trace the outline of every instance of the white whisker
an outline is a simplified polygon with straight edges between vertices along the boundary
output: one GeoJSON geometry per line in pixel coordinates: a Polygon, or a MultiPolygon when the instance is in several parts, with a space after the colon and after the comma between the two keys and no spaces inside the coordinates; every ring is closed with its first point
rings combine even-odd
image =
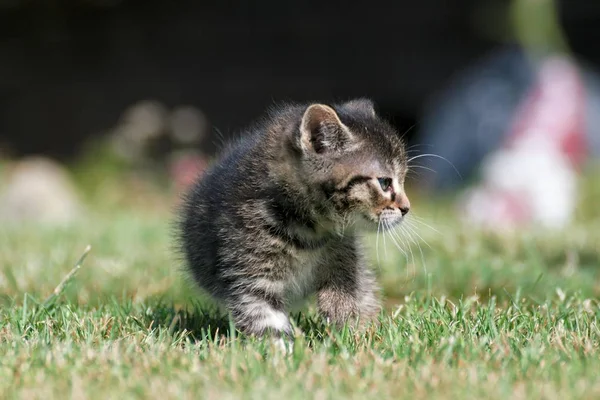
{"type": "Polygon", "coordinates": [[[406,224],[405,225],[406,229],[416,236],[422,241],[432,250],[434,250],[424,238],[416,231],[415,227],[408,223],[406,224]]]}
{"type": "Polygon", "coordinates": [[[379,252],[379,238],[381,222],[381,218],[380,220],[379,218],[377,227],[376,244],[376,249],[377,263],[379,268],[381,268],[379,252]]]}
{"type": "Polygon", "coordinates": [[[413,168],[419,168],[424,169],[430,171],[434,173],[438,173],[434,169],[420,165],[409,165],[409,170],[411,170],[413,168]]]}
{"type": "Polygon", "coordinates": [[[441,232],[427,223],[425,221],[423,218],[418,216],[413,213],[412,214],[410,218],[411,219],[407,219],[407,222],[412,222],[417,223],[421,224],[435,232],[439,234],[443,235],[442,232],[441,232]]]}
{"type": "MultiPolygon", "coordinates": [[[[396,240],[400,240],[401,241],[403,246],[408,247],[408,248],[410,252],[410,246],[399,236],[397,230],[396,232],[396,228],[391,227],[389,230],[391,236],[396,238],[396,240]]],[[[407,259],[407,264],[410,262],[408,258],[407,259]]]]}
{"type": "Polygon", "coordinates": [[[400,248],[404,249],[402,251],[405,255],[406,262],[407,268],[410,263],[410,258],[409,260],[408,252],[403,248],[408,248],[408,251],[412,253],[412,251],[410,248],[410,246],[405,243],[403,239],[398,236],[396,230],[395,232],[395,228],[391,227],[389,231],[391,237],[395,237],[395,243],[397,243],[399,248],[400,248]],[[398,239],[402,244],[402,245],[398,244],[398,239]]]}
{"type": "MultiPolygon", "coordinates": [[[[417,125],[415,124],[414,124],[406,130],[401,136],[401,139],[403,139],[406,135],[412,131],[412,129],[417,125]]],[[[419,146],[418,144],[414,144],[409,147],[409,148],[417,146],[419,146]]]]}
{"type": "MultiPolygon", "coordinates": [[[[418,244],[410,234],[408,234],[406,230],[401,226],[399,227],[400,231],[399,234],[401,233],[403,237],[406,237],[407,243],[408,241],[410,247],[413,260],[413,277],[416,276],[417,270],[416,266],[417,262],[415,256],[413,251],[412,253],[412,245],[413,243],[418,245],[418,244]]],[[[421,263],[424,264],[424,260],[422,252],[420,252],[421,254],[421,263]]]]}
{"type": "Polygon", "coordinates": [[[405,256],[408,264],[408,253],[403,249],[402,248],[393,235],[391,234],[393,231],[390,226],[388,222],[384,220],[384,224],[386,224],[386,233],[390,233],[390,237],[392,241],[399,251],[400,250],[405,256]]]}
{"type": "Polygon", "coordinates": [[[407,230],[410,228],[406,227],[400,227],[403,231],[417,246],[421,255],[422,262],[425,275],[426,273],[427,275],[427,266],[426,266],[424,254],[419,242],[415,240],[412,236],[412,234],[415,234],[420,237],[416,232],[407,230]]]}
{"type": "Polygon", "coordinates": [[[444,157],[439,155],[428,153],[424,154],[422,154],[415,156],[411,157],[407,162],[408,163],[417,159],[424,157],[429,157],[438,158],[443,160],[447,162],[455,171],[460,178],[463,179],[462,176],[458,170],[454,165],[454,164],[444,157]]]}
{"type": "Polygon", "coordinates": [[[408,145],[407,150],[410,150],[416,147],[428,147],[432,148],[434,146],[430,144],[413,144],[409,146],[408,145]]]}
{"type": "Polygon", "coordinates": [[[385,220],[382,220],[384,226],[382,227],[384,228],[382,233],[383,233],[384,252],[384,255],[387,262],[387,251],[386,234],[385,230],[386,232],[385,220]]]}
{"type": "Polygon", "coordinates": [[[416,269],[415,268],[415,257],[409,242],[404,240],[399,234],[399,233],[396,229],[398,228],[392,230],[393,234],[403,243],[403,245],[407,247],[411,255],[412,264],[411,261],[410,263],[407,256],[407,264],[406,277],[407,281],[409,279],[408,277],[409,273],[408,268],[410,268],[410,264],[414,265],[413,266],[413,277],[414,277],[416,269]]]}

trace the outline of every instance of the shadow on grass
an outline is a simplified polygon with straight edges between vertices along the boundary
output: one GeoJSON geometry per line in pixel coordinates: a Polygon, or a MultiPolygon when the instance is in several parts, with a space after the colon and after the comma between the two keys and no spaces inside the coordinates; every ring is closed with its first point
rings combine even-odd
{"type": "MultiPolygon", "coordinates": [[[[245,338],[245,335],[236,329],[228,314],[214,305],[198,304],[180,308],[165,302],[161,302],[147,309],[152,311],[143,313],[138,317],[145,326],[165,328],[169,333],[174,334],[186,332],[195,342],[207,342],[220,343],[234,337],[245,338]]],[[[304,312],[299,312],[290,315],[290,320],[302,333],[308,341],[321,341],[327,336],[331,335],[330,329],[319,316],[308,314],[304,312]]]]}
{"type": "Polygon", "coordinates": [[[220,311],[217,307],[204,304],[196,304],[182,308],[173,305],[166,302],[160,302],[150,307],[140,317],[144,325],[153,327],[166,329],[169,333],[173,334],[187,332],[194,341],[213,341],[232,336],[232,332],[233,326],[230,321],[228,315],[220,311]]]}

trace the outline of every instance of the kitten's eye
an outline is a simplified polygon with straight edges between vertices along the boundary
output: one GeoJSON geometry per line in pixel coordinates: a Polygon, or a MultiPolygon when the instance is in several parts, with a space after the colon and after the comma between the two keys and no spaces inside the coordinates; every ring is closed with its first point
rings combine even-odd
{"type": "Polygon", "coordinates": [[[390,178],[378,178],[378,181],[381,187],[381,188],[384,192],[388,191],[391,187],[392,183],[392,179],[390,178]]]}

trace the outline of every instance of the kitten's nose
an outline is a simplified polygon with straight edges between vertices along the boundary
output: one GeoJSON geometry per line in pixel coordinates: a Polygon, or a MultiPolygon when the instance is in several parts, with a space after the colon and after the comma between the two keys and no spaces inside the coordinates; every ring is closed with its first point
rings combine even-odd
{"type": "Polygon", "coordinates": [[[396,201],[398,209],[402,212],[402,216],[404,216],[409,212],[410,208],[410,202],[408,198],[405,194],[403,194],[399,196],[398,195],[396,201]]]}

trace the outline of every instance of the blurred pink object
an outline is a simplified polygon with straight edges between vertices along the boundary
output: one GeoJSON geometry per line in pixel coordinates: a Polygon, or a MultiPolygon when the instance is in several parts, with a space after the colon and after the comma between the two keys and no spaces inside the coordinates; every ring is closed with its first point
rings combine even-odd
{"type": "Polygon", "coordinates": [[[537,82],[519,109],[504,146],[499,150],[487,156],[482,165],[482,181],[478,186],[467,192],[464,204],[467,219],[486,228],[497,230],[509,229],[525,225],[540,225],[546,227],[560,228],[570,222],[577,201],[577,174],[586,157],[585,122],[584,115],[585,99],[581,76],[576,66],[568,58],[554,57],[544,61],[539,69],[537,82]]]}
{"type": "Polygon", "coordinates": [[[190,185],[206,170],[208,163],[206,157],[201,154],[194,152],[185,152],[183,153],[175,154],[170,163],[170,175],[174,182],[177,191],[181,191],[186,189],[190,185]]]}

